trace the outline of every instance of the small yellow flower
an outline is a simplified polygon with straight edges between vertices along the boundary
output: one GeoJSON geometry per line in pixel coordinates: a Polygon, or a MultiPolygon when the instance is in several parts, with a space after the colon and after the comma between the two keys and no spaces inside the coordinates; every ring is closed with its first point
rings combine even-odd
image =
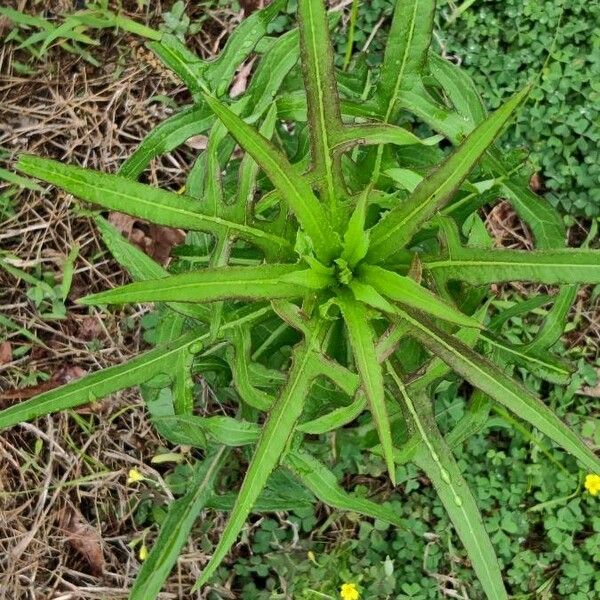
{"type": "Polygon", "coordinates": [[[145,478],[140,472],[137,468],[131,468],[128,473],[127,484],[130,485],[134,483],[140,482],[144,480],[145,478]]]}
{"type": "Polygon", "coordinates": [[[140,561],[144,561],[148,558],[149,552],[147,546],[143,543],[139,551],[139,557],[140,561]]]}
{"type": "Polygon", "coordinates": [[[594,474],[588,474],[585,479],[584,488],[593,496],[597,496],[600,492],[600,475],[594,474]]]}
{"type": "Polygon", "coordinates": [[[344,583],[340,589],[340,596],[342,600],[359,600],[360,595],[358,589],[354,583],[344,583]]]}

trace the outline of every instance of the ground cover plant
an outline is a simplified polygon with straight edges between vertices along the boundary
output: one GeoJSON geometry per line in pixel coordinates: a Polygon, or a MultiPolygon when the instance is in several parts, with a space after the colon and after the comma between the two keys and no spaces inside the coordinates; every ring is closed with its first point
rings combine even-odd
{"type": "Polygon", "coordinates": [[[309,504],[315,499],[402,527],[402,519],[389,507],[344,491],[313,451],[314,438],[342,428],[361,449],[383,459],[394,483],[398,465],[412,461],[431,479],[472,561],[476,573],[489,598],[506,598],[502,575],[476,505],[450,450],[486,424],[491,404],[499,403],[575,456],[590,473],[600,469],[595,454],[534,395],[506,373],[510,364],[527,368],[551,382],[565,383],[571,366],[547,352],[560,335],[578,283],[600,283],[597,251],[566,249],[561,218],[514,175],[515,157],[503,157],[493,143],[530,92],[528,87],[488,117],[468,77],[429,51],[434,2],[398,1],[384,62],[378,75],[358,60],[352,75],[336,73],[328,40],[336,15],[328,19],[321,0],[299,1],[299,28],[276,38],[265,37],[268,25],[285,3],[277,1],[244,22],[216,61],[203,62],[189,52],[175,35],[166,34],[149,46],[189,87],[195,102],[153,131],[115,177],[32,156],[22,156],[18,170],[58,186],[86,201],[166,225],[192,230],[170,274],[120,237],[99,215],[95,217],[109,249],[138,282],[81,300],[88,305],[162,302],[153,338],[157,348],[133,360],[0,412],[0,427],[89,402],[123,388],[143,383],[148,410],[159,432],[170,442],[204,449],[184,495],[169,509],[159,538],[140,573],[131,597],[147,598],[156,596],[199,512],[209,505],[232,509],[228,524],[198,584],[207,583],[253,511],[309,504]],[[518,346],[503,337],[502,323],[550,301],[547,297],[524,302],[507,313],[488,318],[489,284],[516,280],[561,285],[553,306],[533,342],[518,346]],[[208,133],[207,147],[193,166],[183,195],[135,182],[153,157],[170,150],[193,135],[208,133]],[[492,249],[477,209],[505,195],[532,231],[538,250],[527,252],[492,249]],[[452,369],[475,388],[467,415],[443,435],[434,416],[431,395],[452,369]],[[223,389],[231,398],[235,416],[198,416],[193,376],[197,374],[234,381],[223,389]],[[230,445],[252,448],[249,468],[233,505],[220,492],[232,457],[230,445]],[[231,102],[228,91],[238,67],[254,51],[262,57],[244,94],[231,102]],[[405,127],[408,112],[423,121],[432,134],[421,138],[405,127]],[[308,489],[302,492],[290,473],[308,489]],[[302,77],[296,63],[301,53],[302,77]]]}

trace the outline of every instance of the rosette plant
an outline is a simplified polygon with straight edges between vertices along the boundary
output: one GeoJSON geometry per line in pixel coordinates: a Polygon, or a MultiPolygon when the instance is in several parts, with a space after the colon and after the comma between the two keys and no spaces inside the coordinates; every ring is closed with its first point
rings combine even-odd
{"type": "Polygon", "coordinates": [[[132,590],[131,599],[156,597],[199,513],[208,506],[229,510],[228,521],[196,587],[207,584],[237,539],[250,514],[318,500],[401,526],[391,506],[347,492],[311,449],[329,432],[337,431],[380,458],[394,484],[396,466],[411,461],[424,471],[446,508],[488,599],[507,599],[501,571],[475,501],[452,454],[470,434],[486,428],[491,407],[501,406],[575,457],[588,472],[600,472],[600,463],[592,450],[547,405],[510,374],[515,364],[557,384],[568,381],[572,367],[549,351],[561,335],[579,283],[600,283],[600,252],[566,248],[562,219],[546,202],[529,190],[517,157],[501,151],[495,141],[529,94],[529,87],[488,116],[468,76],[430,49],[435,2],[431,0],[398,0],[382,65],[373,73],[359,56],[348,73],[336,69],[329,34],[339,19],[326,13],[324,0],[298,0],[298,28],[276,38],[267,36],[267,26],[287,2],[277,0],[242,23],[215,61],[201,61],[170,34],[148,44],[188,86],[194,102],[157,127],[114,176],[33,156],[21,156],[17,169],[56,186],[93,205],[190,231],[168,272],[130,244],[96,213],[95,219],[109,249],[135,281],[131,284],[82,298],[81,304],[99,306],[157,302],[156,347],[133,359],[1,411],[1,428],[75,406],[141,384],[150,418],[166,441],[199,447],[194,474],[185,495],[171,505],[158,538],[132,590]],[[191,136],[206,133],[209,141],[191,168],[184,194],[166,191],[135,181],[154,157],[172,150],[191,136]],[[506,198],[530,230],[537,248],[527,251],[494,248],[479,210],[506,198]],[[469,407],[455,428],[441,432],[433,404],[440,382],[458,377],[472,388],[469,407]],[[490,284],[524,280],[558,287],[558,293],[517,302],[505,313],[490,309],[490,284]],[[507,319],[550,305],[535,337],[519,345],[502,335],[507,319]],[[217,386],[229,413],[199,416],[202,399],[193,377],[200,374],[217,386]],[[232,505],[220,494],[228,463],[249,457],[243,480],[232,505]],[[233,100],[228,93],[237,68],[253,54],[260,58],[245,93],[233,100]]]}

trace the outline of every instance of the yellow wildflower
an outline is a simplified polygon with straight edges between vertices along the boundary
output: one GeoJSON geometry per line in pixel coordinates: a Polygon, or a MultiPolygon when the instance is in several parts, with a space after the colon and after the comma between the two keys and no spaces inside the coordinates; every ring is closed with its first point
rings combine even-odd
{"type": "Polygon", "coordinates": [[[143,543],[139,551],[139,557],[140,561],[144,561],[148,558],[149,552],[147,546],[143,543]]]}
{"type": "Polygon", "coordinates": [[[340,589],[340,596],[342,600],[359,600],[360,595],[358,589],[354,583],[344,583],[340,589]]]}
{"type": "Polygon", "coordinates": [[[600,475],[594,474],[588,474],[585,479],[584,486],[587,491],[593,496],[597,496],[600,492],[600,475]]]}
{"type": "Polygon", "coordinates": [[[128,473],[127,484],[130,485],[144,480],[145,478],[140,472],[137,468],[131,468],[128,473]]]}

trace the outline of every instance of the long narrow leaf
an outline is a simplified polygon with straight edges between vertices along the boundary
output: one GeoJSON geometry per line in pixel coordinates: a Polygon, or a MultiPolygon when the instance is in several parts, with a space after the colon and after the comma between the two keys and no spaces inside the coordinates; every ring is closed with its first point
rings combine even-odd
{"type": "Polygon", "coordinates": [[[290,249],[289,243],[283,239],[246,225],[236,223],[217,217],[203,214],[198,208],[198,202],[184,196],[132,181],[122,176],[107,174],[29,155],[22,155],[16,165],[19,170],[53,184],[86,201],[114,210],[167,226],[201,230],[216,233],[229,229],[237,235],[261,247],[272,249],[290,249]]]}
{"type": "Polygon", "coordinates": [[[264,426],[229,519],[212,556],[194,587],[198,589],[208,581],[226,555],[238,536],[253,506],[267,482],[269,476],[280,460],[296,424],[301,415],[315,372],[312,364],[313,360],[312,352],[321,342],[321,337],[325,330],[323,324],[319,324],[317,332],[307,341],[296,347],[288,380],[280,396],[274,405],[264,426]]]}
{"type": "Polygon", "coordinates": [[[336,477],[322,462],[306,452],[300,451],[293,451],[286,455],[285,463],[298,477],[307,488],[320,500],[330,506],[346,511],[351,511],[392,524],[402,528],[402,519],[391,509],[379,503],[364,499],[347,492],[338,484],[336,477]]]}
{"type": "Polygon", "coordinates": [[[371,231],[371,247],[367,257],[373,262],[378,262],[406,246],[417,230],[452,198],[458,188],[475,166],[486,150],[501,132],[508,120],[526,97],[530,88],[526,88],[508,101],[470,134],[464,141],[442,164],[423,180],[406,201],[386,215],[371,231]]]}
{"type": "Polygon", "coordinates": [[[262,265],[245,267],[219,267],[184,273],[157,280],[138,282],[84,297],[77,302],[88,305],[109,304],[122,304],[134,302],[186,302],[203,303],[229,299],[268,300],[279,298],[293,298],[305,296],[310,288],[300,284],[286,281],[285,277],[294,274],[300,274],[305,272],[301,267],[294,265],[262,265]]]}
{"type": "Polygon", "coordinates": [[[393,448],[389,418],[385,404],[385,399],[382,369],[378,361],[375,346],[375,333],[371,325],[366,307],[361,303],[355,301],[350,297],[346,296],[337,298],[343,314],[356,364],[357,369],[360,375],[362,388],[367,398],[376,426],[390,477],[395,486],[395,470],[393,458],[393,448]]]}
{"type": "Polygon", "coordinates": [[[162,587],[177,560],[178,556],[189,536],[194,523],[212,495],[216,476],[223,466],[227,453],[222,447],[213,455],[207,458],[199,464],[194,473],[192,484],[185,495],[171,504],[168,509],[167,514],[161,526],[160,532],[148,557],[143,563],[129,596],[129,600],[147,600],[158,597],[162,587]]]}
{"type": "Polygon", "coordinates": [[[312,160],[314,168],[318,171],[322,170],[324,179],[323,192],[329,206],[333,209],[338,201],[342,186],[341,167],[339,156],[333,156],[331,151],[335,134],[342,126],[338,92],[334,71],[334,55],[330,37],[325,5],[322,0],[298,0],[298,16],[301,39],[302,62],[307,101],[312,160]]]}
{"type": "Polygon", "coordinates": [[[366,265],[360,268],[360,275],[367,284],[371,285],[381,294],[393,300],[423,311],[443,320],[464,327],[482,328],[481,323],[475,319],[462,313],[410,278],[376,266],[366,265]]]}
{"type": "Polygon", "coordinates": [[[336,235],[328,223],[325,213],[310,186],[288,161],[286,156],[255,130],[215,98],[205,95],[205,99],[211,108],[244,149],[249,153],[262,168],[286,201],[307,234],[311,238],[318,256],[327,261],[333,257],[340,244],[336,235]]]}
{"type": "Polygon", "coordinates": [[[522,385],[511,378],[495,365],[466,346],[455,337],[445,333],[422,316],[406,312],[405,317],[413,327],[412,333],[421,343],[441,358],[475,387],[481,390],[538,429],[579,460],[591,472],[600,472],[600,461],[586,444],[553,413],[546,405],[533,395],[522,385]]]}

